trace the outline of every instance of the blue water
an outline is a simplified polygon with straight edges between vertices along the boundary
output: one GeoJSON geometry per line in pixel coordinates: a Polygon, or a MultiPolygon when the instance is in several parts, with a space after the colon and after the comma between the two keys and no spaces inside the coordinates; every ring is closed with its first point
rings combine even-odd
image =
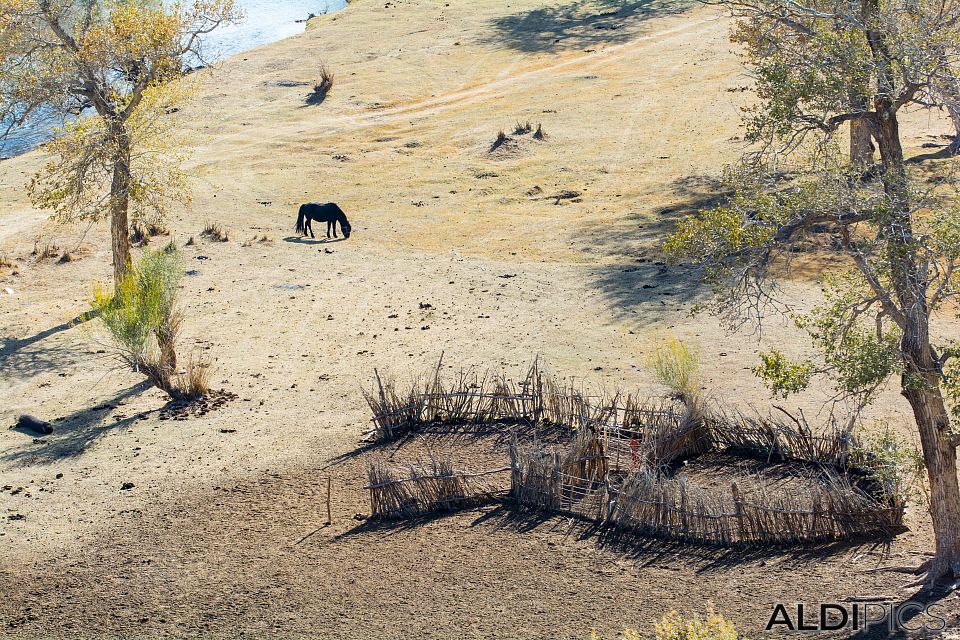
{"type": "MultiPolygon", "coordinates": [[[[319,15],[345,8],[347,0],[237,0],[245,13],[245,19],[241,24],[222,27],[206,36],[203,47],[204,58],[208,60],[218,60],[303,32],[305,24],[296,21],[306,19],[310,14],[319,15]]],[[[50,138],[52,128],[58,125],[59,121],[49,118],[37,118],[22,127],[15,129],[4,140],[0,140],[0,156],[12,156],[27,152],[50,138]]]]}

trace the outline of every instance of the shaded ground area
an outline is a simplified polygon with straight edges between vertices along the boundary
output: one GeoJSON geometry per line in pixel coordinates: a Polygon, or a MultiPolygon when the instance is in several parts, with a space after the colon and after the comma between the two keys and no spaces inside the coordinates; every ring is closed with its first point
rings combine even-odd
{"type": "MultiPolygon", "coordinates": [[[[657,264],[656,244],[675,221],[715,196],[707,179],[738,154],[740,108],[751,101],[738,63],[729,47],[728,23],[708,8],[676,16],[668,3],[518,0],[355,2],[347,10],[312,20],[308,31],[197,73],[198,99],[170,117],[199,143],[186,171],[195,176],[192,204],[172,212],[169,238],[184,246],[184,350],[211,356],[213,383],[240,396],[219,410],[181,421],[161,420],[166,400],[155,390],[137,392],[138,374],[110,371],[97,347],[61,324],[87,308],[91,283],[111,279],[108,225],[92,226],[83,258],[62,265],[29,257],[36,237],[53,233],[60,245],[83,229],[45,226],[46,213],[33,210],[23,187],[44,161],[40,153],[0,162],[0,249],[17,263],[0,275],[0,318],[6,339],[0,349],[0,419],[25,411],[64,426],[47,439],[0,428],[0,540],[0,634],[12,637],[588,637],[591,626],[610,636],[625,625],[646,629],[670,607],[702,611],[708,598],[755,638],[774,601],[831,601],[851,596],[907,597],[902,574],[863,574],[866,567],[913,562],[932,545],[927,515],[917,506],[907,515],[911,531],[880,547],[793,549],[769,555],[631,541],[503,507],[385,527],[352,519],[368,510],[360,435],[371,425],[361,392],[376,370],[412,374],[436,363],[518,371],[538,353],[554,372],[597,386],[659,393],[644,367],[657,335],[670,331],[701,346],[705,387],[734,406],[770,404],[750,370],[761,347],[754,335],[730,335],[711,318],[686,316],[702,292],[688,273],[657,264]],[[294,237],[297,206],[306,201],[338,201],[355,229],[347,242],[294,237]],[[317,69],[304,61],[327,61],[338,81],[321,105],[303,105],[317,69]],[[548,136],[489,153],[497,134],[528,120],[548,136]],[[199,234],[213,220],[229,231],[230,242],[209,242],[199,234]],[[333,526],[324,527],[327,473],[333,480],[333,526]]],[[[896,390],[882,394],[868,414],[900,427],[910,422],[896,390]]],[[[909,154],[940,129],[925,115],[903,122],[909,154]]],[[[805,357],[792,332],[772,327],[764,337],[805,357]]],[[[816,394],[802,405],[814,416],[824,400],[816,394]]],[[[814,287],[798,283],[797,301],[809,300],[814,287]]]]}
{"type": "MultiPolygon", "coordinates": [[[[805,547],[775,551],[726,551],[609,534],[569,521],[497,506],[395,524],[361,523],[352,516],[366,512],[365,456],[356,456],[327,469],[268,474],[254,481],[226,485],[182,501],[164,500],[151,507],[131,510],[118,523],[75,551],[34,564],[31,585],[25,589],[11,573],[0,573],[0,619],[18,636],[64,636],[81,629],[100,638],[138,637],[351,638],[388,637],[588,637],[592,628],[611,636],[624,624],[645,628],[671,607],[690,612],[713,600],[755,638],[766,622],[775,602],[832,602],[852,594],[895,597],[902,575],[861,571],[910,553],[911,542],[901,537],[888,546],[864,544],[805,547]],[[325,475],[332,476],[333,525],[325,527],[325,475]]],[[[956,615],[955,599],[943,602],[956,615]]]]}
{"type": "Polygon", "coordinates": [[[525,52],[554,52],[569,49],[582,49],[629,41],[638,34],[638,25],[649,19],[681,12],[693,4],[686,0],[577,0],[573,2],[564,2],[495,18],[490,24],[492,31],[485,41],[492,44],[501,44],[525,52]]]}

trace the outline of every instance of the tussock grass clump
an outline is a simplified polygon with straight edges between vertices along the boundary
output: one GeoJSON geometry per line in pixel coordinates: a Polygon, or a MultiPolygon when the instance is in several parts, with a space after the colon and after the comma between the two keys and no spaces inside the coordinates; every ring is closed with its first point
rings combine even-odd
{"type": "Polygon", "coordinates": [[[273,238],[265,234],[261,235],[255,235],[250,239],[242,243],[241,246],[245,247],[249,247],[255,244],[269,244],[274,242],[273,238]]]}
{"type": "Polygon", "coordinates": [[[509,138],[502,129],[498,133],[496,138],[490,148],[490,152],[493,152],[507,142],[509,138]]]}
{"type": "Polygon", "coordinates": [[[523,135],[528,133],[532,131],[533,127],[529,121],[522,123],[518,121],[515,126],[514,131],[513,130],[514,135],[523,135]]]}
{"type": "Polygon", "coordinates": [[[131,244],[137,246],[147,246],[153,237],[170,235],[170,230],[164,223],[155,221],[149,222],[138,221],[131,226],[129,237],[131,244]]]}
{"type": "Polygon", "coordinates": [[[31,253],[32,256],[36,257],[37,261],[48,259],[57,258],[60,248],[50,240],[46,241],[41,248],[39,239],[35,241],[33,250],[31,253]]]}
{"type": "Polygon", "coordinates": [[[0,268],[13,268],[13,263],[9,258],[6,253],[0,253],[0,268]]]}
{"type": "Polygon", "coordinates": [[[537,140],[541,141],[546,140],[547,136],[546,132],[542,129],[542,124],[538,123],[537,127],[532,137],[537,140]]]}
{"type": "Polygon", "coordinates": [[[208,223],[200,235],[211,240],[218,242],[229,242],[229,233],[217,223],[208,223]]]}
{"type": "Polygon", "coordinates": [[[203,358],[191,353],[189,358],[183,371],[178,374],[178,385],[184,397],[193,398],[199,398],[209,395],[211,390],[209,382],[210,374],[210,363],[203,358]]]}
{"type": "Polygon", "coordinates": [[[334,85],[335,76],[331,69],[323,62],[318,69],[318,77],[314,84],[312,92],[307,98],[307,103],[311,105],[317,105],[324,101],[334,85]]]}
{"type": "Polygon", "coordinates": [[[186,241],[184,246],[192,246],[196,244],[196,241],[194,236],[190,236],[187,241],[186,241]]]}
{"type": "Polygon", "coordinates": [[[146,376],[150,382],[174,399],[193,398],[202,390],[207,391],[204,373],[191,363],[185,377],[178,374],[176,344],[183,318],[177,307],[177,292],[183,275],[182,260],[178,250],[153,252],[146,250],[139,260],[117,284],[115,291],[108,291],[101,285],[95,286],[91,306],[109,333],[118,359],[133,370],[146,376]]]}

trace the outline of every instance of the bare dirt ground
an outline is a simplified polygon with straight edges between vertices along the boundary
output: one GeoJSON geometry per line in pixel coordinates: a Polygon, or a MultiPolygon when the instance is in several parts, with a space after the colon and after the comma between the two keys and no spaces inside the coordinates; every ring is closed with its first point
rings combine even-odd
{"type": "MultiPolygon", "coordinates": [[[[0,429],[0,636],[15,638],[242,637],[588,637],[592,627],[610,637],[627,626],[646,629],[667,610],[703,611],[710,600],[752,637],[761,637],[774,602],[830,602],[854,596],[910,597],[903,574],[862,572],[872,567],[914,562],[933,542],[922,506],[910,507],[907,532],[884,544],[734,553],[607,538],[554,518],[537,522],[497,506],[389,529],[353,519],[365,512],[365,457],[354,455],[369,418],[361,393],[376,367],[403,376],[427,369],[443,351],[448,365],[505,368],[516,373],[537,353],[558,373],[605,385],[657,392],[643,366],[654,339],[668,331],[700,344],[706,386],[728,405],[767,407],[770,401],[749,370],[765,343],[804,353],[781,322],[771,322],[762,336],[727,332],[713,318],[688,314],[706,293],[686,271],[657,264],[656,245],[676,218],[715,198],[713,180],[740,149],[739,108],[750,102],[749,84],[728,45],[728,21],[709,10],[659,2],[399,1],[383,4],[361,0],[342,12],[314,20],[305,34],[242,55],[203,73],[199,101],[177,115],[196,136],[194,201],[169,222],[187,257],[185,347],[209,354],[215,366],[213,383],[239,395],[224,407],[182,421],[166,419],[164,398],[133,373],[114,370],[95,323],[69,324],[84,310],[93,282],[111,277],[106,225],[55,227],[27,203],[22,187],[44,158],[38,153],[0,163],[0,249],[15,265],[0,272],[0,424],[11,424],[22,411],[58,421],[54,434],[38,439],[19,431],[0,429]],[[356,230],[348,241],[304,240],[292,232],[296,206],[305,200],[338,201],[356,230]],[[322,105],[304,103],[321,58],[336,71],[336,86],[322,105]],[[88,247],[80,260],[62,264],[29,256],[37,237],[63,248],[88,247]],[[518,136],[491,152],[497,132],[527,121],[543,124],[547,140],[518,136]],[[200,230],[214,220],[231,232],[225,244],[199,239],[200,230]],[[322,528],[327,475],[333,482],[333,525],[322,528]]],[[[909,149],[928,165],[944,161],[924,147],[949,130],[939,116],[917,113],[904,125],[909,149]]],[[[903,402],[891,389],[870,413],[910,432],[903,402]]],[[[785,292],[801,309],[818,289],[795,279],[785,292]]],[[[812,417],[821,410],[830,390],[822,387],[799,401],[812,417]]],[[[951,595],[939,603],[955,616],[959,600],[951,595]]],[[[956,333],[956,322],[945,317],[942,331],[956,333]]]]}

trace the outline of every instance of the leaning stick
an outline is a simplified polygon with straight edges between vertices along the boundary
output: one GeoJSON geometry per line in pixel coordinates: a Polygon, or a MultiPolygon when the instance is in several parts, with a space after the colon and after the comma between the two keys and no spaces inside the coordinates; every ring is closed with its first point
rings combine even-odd
{"type": "Polygon", "coordinates": [[[327,478],[327,496],[326,500],[327,514],[327,525],[330,525],[332,523],[331,510],[331,479],[329,475],[327,478]]]}

